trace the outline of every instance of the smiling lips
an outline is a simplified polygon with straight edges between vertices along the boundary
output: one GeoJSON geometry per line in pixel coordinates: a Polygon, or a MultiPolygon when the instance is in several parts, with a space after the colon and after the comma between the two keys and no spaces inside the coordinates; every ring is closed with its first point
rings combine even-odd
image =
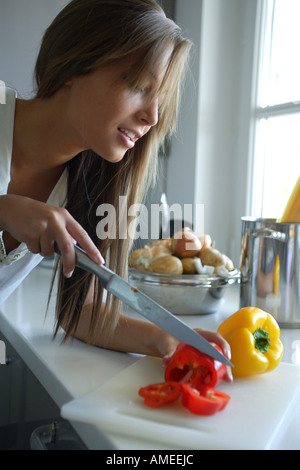
{"type": "Polygon", "coordinates": [[[136,141],[142,137],[142,135],[141,133],[137,133],[133,131],[130,131],[126,129],[119,128],[119,132],[120,132],[123,138],[123,142],[125,143],[126,147],[131,148],[135,146],[136,141]]]}
{"type": "Polygon", "coordinates": [[[136,138],[136,134],[134,132],[124,129],[120,128],[119,130],[123,133],[124,133],[134,142],[136,138]]]}

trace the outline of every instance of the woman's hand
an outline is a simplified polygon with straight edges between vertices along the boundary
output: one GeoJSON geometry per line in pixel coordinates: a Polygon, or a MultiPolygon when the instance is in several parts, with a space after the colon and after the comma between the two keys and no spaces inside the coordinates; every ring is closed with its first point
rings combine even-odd
{"type": "MultiPolygon", "coordinates": [[[[225,339],[218,333],[213,332],[200,329],[195,329],[195,331],[205,338],[207,341],[216,343],[219,347],[220,346],[225,356],[230,360],[231,358],[231,350],[229,345],[225,339]]],[[[173,337],[168,336],[167,340],[165,343],[167,349],[164,355],[163,361],[165,365],[167,365],[171,357],[174,353],[179,343],[179,341],[173,337]]],[[[224,380],[231,383],[233,379],[232,374],[231,367],[227,366],[226,367],[227,372],[224,380]]]]}
{"type": "Polygon", "coordinates": [[[7,232],[15,239],[19,242],[25,242],[29,250],[33,253],[38,253],[45,257],[53,256],[54,252],[54,244],[56,243],[61,253],[64,269],[64,273],[67,277],[71,276],[75,268],[75,255],[74,244],[78,243],[86,252],[90,258],[99,264],[104,262],[104,261],[99,251],[90,238],[87,233],[73,217],[69,213],[66,209],[56,207],[26,197],[14,195],[6,195],[0,197],[0,229],[7,232]]]}
{"type": "MultiPolygon", "coordinates": [[[[202,335],[204,338],[210,342],[213,342],[220,346],[224,354],[227,359],[231,360],[231,351],[230,347],[228,343],[219,333],[215,333],[213,332],[200,329],[195,329],[198,333],[202,335]]],[[[227,372],[225,377],[226,378],[224,378],[226,382],[232,382],[233,380],[232,372],[231,367],[227,366],[226,367],[227,372]]]]}

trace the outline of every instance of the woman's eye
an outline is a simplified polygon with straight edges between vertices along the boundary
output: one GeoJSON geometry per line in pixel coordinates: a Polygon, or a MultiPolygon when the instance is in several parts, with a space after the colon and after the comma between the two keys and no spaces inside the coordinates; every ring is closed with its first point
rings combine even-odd
{"type": "Polygon", "coordinates": [[[148,84],[135,84],[131,86],[134,93],[138,93],[146,95],[150,95],[152,92],[152,87],[148,84]]]}
{"type": "Polygon", "coordinates": [[[134,84],[131,88],[134,93],[145,93],[146,91],[146,89],[141,86],[135,85],[134,84]]]}
{"type": "Polygon", "coordinates": [[[145,84],[141,83],[141,84],[136,83],[132,83],[132,82],[125,78],[125,81],[130,90],[134,93],[141,94],[145,94],[143,95],[149,94],[152,92],[152,88],[149,84],[145,84]]]}

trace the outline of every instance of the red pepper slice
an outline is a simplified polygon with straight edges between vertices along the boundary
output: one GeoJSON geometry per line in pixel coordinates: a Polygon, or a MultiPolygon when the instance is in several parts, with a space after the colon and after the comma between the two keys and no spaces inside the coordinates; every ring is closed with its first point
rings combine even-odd
{"type": "MultiPolygon", "coordinates": [[[[207,355],[202,353],[194,347],[187,345],[180,342],[175,352],[169,361],[165,371],[165,381],[194,382],[206,385],[210,387],[214,387],[222,381],[226,373],[226,366],[207,355]]],[[[221,348],[214,343],[210,343],[216,348],[221,352],[222,352],[221,348]]]]}
{"type": "Polygon", "coordinates": [[[177,382],[172,382],[168,381],[170,382],[158,383],[149,385],[145,387],[140,388],[139,395],[144,398],[144,402],[147,406],[154,407],[159,407],[167,403],[173,402],[178,399],[181,393],[181,385],[177,382]]]}
{"type": "Polygon", "coordinates": [[[220,391],[202,385],[198,385],[190,383],[183,383],[182,386],[182,403],[184,407],[188,409],[191,413],[199,415],[213,415],[222,410],[226,407],[230,399],[230,396],[220,391]]]}

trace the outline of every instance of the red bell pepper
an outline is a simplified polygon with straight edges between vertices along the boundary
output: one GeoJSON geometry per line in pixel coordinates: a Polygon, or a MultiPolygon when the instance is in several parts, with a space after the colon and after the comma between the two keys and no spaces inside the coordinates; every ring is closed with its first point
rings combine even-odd
{"type": "Polygon", "coordinates": [[[213,415],[218,412],[224,409],[227,405],[230,399],[229,395],[206,386],[202,385],[198,385],[191,383],[182,383],[182,403],[184,407],[188,409],[191,413],[199,415],[213,415]]]}
{"type": "MultiPolygon", "coordinates": [[[[202,353],[194,347],[187,345],[183,343],[179,343],[178,347],[168,363],[165,372],[165,381],[190,382],[199,384],[203,384],[212,388],[219,384],[223,379],[226,373],[226,366],[207,355],[202,353]]],[[[221,348],[214,343],[210,343],[221,352],[222,352],[221,348]]]]}
{"type": "Polygon", "coordinates": [[[144,402],[147,406],[154,407],[159,407],[167,403],[173,402],[178,399],[181,393],[181,384],[177,382],[165,382],[163,383],[158,383],[149,385],[145,387],[140,388],[139,395],[144,398],[144,402]]]}

